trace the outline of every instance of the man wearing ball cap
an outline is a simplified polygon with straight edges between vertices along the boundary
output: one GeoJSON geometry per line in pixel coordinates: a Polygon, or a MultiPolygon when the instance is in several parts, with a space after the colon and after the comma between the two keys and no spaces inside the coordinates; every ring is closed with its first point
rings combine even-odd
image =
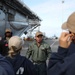
{"type": "Polygon", "coordinates": [[[62,29],[69,31],[67,32],[62,32],[60,38],[59,39],[59,43],[58,52],[52,54],[51,58],[49,62],[48,71],[48,75],[75,75],[75,12],[73,12],[68,18],[68,20],[64,23],[62,25],[62,29]]]}
{"type": "Polygon", "coordinates": [[[4,55],[2,56],[7,56],[8,54],[8,49],[9,51],[8,46],[8,42],[12,35],[12,33],[11,29],[7,28],[5,31],[5,36],[4,37],[0,42],[0,54],[4,55]]]}
{"type": "Polygon", "coordinates": [[[50,46],[43,40],[43,33],[39,31],[37,33],[36,31],[35,37],[35,41],[30,45],[28,50],[27,53],[27,58],[30,58],[31,55],[31,59],[35,66],[37,71],[38,75],[47,75],[47,71],[46,68],[47,70],[46,62],[47,58],[50,58],[51,50],[50,46]]]}

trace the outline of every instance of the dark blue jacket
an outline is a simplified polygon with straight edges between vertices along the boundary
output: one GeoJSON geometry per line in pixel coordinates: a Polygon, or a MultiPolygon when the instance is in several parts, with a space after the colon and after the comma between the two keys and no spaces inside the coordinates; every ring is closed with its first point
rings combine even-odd
{"type": "Polygon", "coordinates": [[[0,75],[8,75],[5,69],[0,65],[0,75]]]}
{"type": "Polygon", "coordinates": [[[11,63],[7,61],[5,58],[6,58],[0,55],[0,75],[14,75],[14,71],[12,66],[11,63]],[[4,73],[3,72],[4,72],[4,73]],[[3,74],[2,74],[3,73],[3,74]]]}
{"type": "Polygon", "coordinates": [[[0,40],[0,54],[4,56],[7,56],[8,54],[9,49],[8,46],[8,40],[7,42],[6,38],[2,38],[4,39],[0,40]]]}
{"type": "Polygon", "coordinates": [[[13,66],[14,70],[16,74],[17,75],[36,75],[37,74],[34,66],[32,62],[25,57],[18,54],[19,55],[14,56],[13,58],[7,57],[7,60],[11,62],[13,66]]]}
{"type": "Polygon", "coordinates": [[[47,71],[48,75],[75,75],[75,44],[71,43],[70,47],[67,49],[60,47],[58,48],[58,52],[57,53],[53,53],[51,56],[48,67],[48,73],[47,71]]]}

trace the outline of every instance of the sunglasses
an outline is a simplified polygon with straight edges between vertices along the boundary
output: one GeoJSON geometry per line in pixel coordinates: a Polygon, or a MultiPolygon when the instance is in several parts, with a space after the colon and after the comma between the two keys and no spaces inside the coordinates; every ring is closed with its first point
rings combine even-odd
{"type": "Polygon", "coordinates": [[[70,31],[69,30],[69,34],[72,34],[74,37],[75,34],[75,33],[74,33],[70,31]]]}
{"type": "Polygon", "coordinates": [[[69,34],[72,34],[71,38],[74,39],[75,39],[75,33],[74,33],[70,31],[69,30],[69,34]]]}

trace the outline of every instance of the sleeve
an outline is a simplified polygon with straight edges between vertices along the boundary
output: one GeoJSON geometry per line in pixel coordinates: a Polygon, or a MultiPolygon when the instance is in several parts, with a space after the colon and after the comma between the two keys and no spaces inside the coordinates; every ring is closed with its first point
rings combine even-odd
{"type": "Polygon", "coordinates": [[[7,58],[2,58],[2,60],[0,60],[0,65],[5,69],[8,74],[9,75],[14,75],[14,71],[12,66],[10,62],[5,59],[7,58]]]}
{"type": "Polygon", "coordinates": [[[30,45],[27,51],[26,56],[28,59],[29,59],[32,53],[32,46],[30,45]]]}
{"type": "Polygon", "coordinates": [[[52,51],[51,52],[51,48],[48,44],[47,46],[47,54],[48,60],[50,58],[52,51]]]}
{"type": "Polygon", "coordinates": [[[51,58],[49,60],[48,68],[50,68],[59,61],[63,61],[61,60],[64,59],[65,56],[66,58],[67,52],[68,49],[63,48],[59,47],[58,50],[58,52],[54,52],[51,54],[51,58]]]}
{"type": "Polygon", "coordinates": [[[0,75],[8,75],[5,69],[4,68],[0,66],[0,75]]]}
{"type": "MultiPolygon", "coordinates": [[[[68,49],[63,48],[59,47],[58,50],[58,52],[56,53],[52,53],[51,57],[49,61],[48,68],[48,73],[47,71],[48,75],[52,74],[50,75],[60,75],[63,71],[64,70],[67,68],[68,65],[67,65],[68,61],[63,59],[66,57],[68,49]],[[66,64],[67,66],[65,66],[66,64]]],[[[64,75],[64,74],[63,73],[63,75],[64,75]]]]}
{"type": "Polygon", "coordinates": [[[69,47],[68,50],[67,56],[71,55],[75,53],[75,44],[72,42],[69,47]]]}

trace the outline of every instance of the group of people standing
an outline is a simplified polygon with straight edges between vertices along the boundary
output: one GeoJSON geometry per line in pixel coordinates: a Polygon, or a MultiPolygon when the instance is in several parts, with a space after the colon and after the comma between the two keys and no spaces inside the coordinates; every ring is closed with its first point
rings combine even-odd
{"type": "Polygon", "coordinates": [[[12,33],[10,29],[6,29],[5,34],[5,38],[3,38],[0,42],[0,54],[5,57],[5,58],[11,65],[13,69],[14,73],[14,74],[19,75],[39,75],[44,74],[42,75],[47,75],[47,69],[46,62],[47,58],[49,59],[51,53],[51,49],[49,45],[45,42],[43,40],[43,33],[39,31],[37,33],[36,31],[35,37],[35,41],[30,45],[26,54],[26,58],[25,56],[21,56],[20,53],[22,49],[23,43],[23,41],[20,37],[16,36],[12,36],[12,33]],[[28,59],[31,57],[31,60],[28,59]]]}
{"type": "Polygon", "coordinates": [[[26,58],[25,56],[21,56],[20,53],[22,49],[23,44],[23,40],[20,37],[16,36],[12,36],[12,34],[11,30],[7,29],[5,33],[5,39],[2,39],[0,42],[0,75],[75,75],[75,57],[74,59],[75,55],[75,12],[71,14],[68,19],[67,22],[66,22],[62,25],[62,29],[64,29],[68,31],[69,32],[62,32],[60,38],[59,37],[59,42],[58,51],[56,52],[52,52],[50,47],[43,39],[43,33],[39,31],[37,33],[36,31],[35,37],[35,41],[32,43],[31,44],[28,49],[26,54],[26,58]],[[46,66],[46,62],[47,58],[49,60],[48,67],[46,66]],[[31,62],[30,60],[31,57],[31,62]]]}

